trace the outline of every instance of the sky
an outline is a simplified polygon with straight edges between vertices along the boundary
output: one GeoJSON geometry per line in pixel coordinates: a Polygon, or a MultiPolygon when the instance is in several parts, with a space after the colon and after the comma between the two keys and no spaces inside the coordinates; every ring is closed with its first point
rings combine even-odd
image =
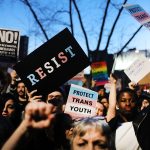
{"type": "MultiPolygon", "coordinates": [[[[29,46],[28,53],[30,53],[46,41],[40,31],[39,27],[36,25],[32,15],[27,6],[26,6],[19,0],[0,0],[0,7],[1,11],[0,16],[1,19],[0,24],[0,28],[9,29],[20,31],[20,35],[24,35],[29,36],[29,46]]],[[[49,39],[58,33],[66,27],[68,27],[67,24],[69,21],[69,15],[65,12],[68,8],[68,0],[30,0],[31,3],[35,2],[33,9],[40,14],[40,19],[44,20],[46,18],[47,21],[45,21],[44,26],[47,30],[48,35],[49,39]],[[64,11],[64,12],[60,14],[54,14],[58,10],[64,11]],[[51,20],[53,16],[56,20],[55,21],[51,20]],[[40,13],[38,8],[36,7],[41,8],[40,13]]],[[[77,4],[81,12],[81,16],[83,20],[83,24],[88,35],[89,44],[90,46],[90,50],[95,50],[98,41],[98,37],[101,25],[103,13],[105,6],[105,0],[77,0],[77,4]]],[[[136,30],[140,27],[140,23],[133,18],[126,10],[123,10],[122,14],[118,23],[116,27],[108,49],[108,53],[115,53],[121,49],[121,48],[128,40],[136,30]]],[[[150,36],[150,32],[147,28],[143,27],[142,28],[128,46],[125,50],[126,51],[131,48],[135,48],[139,50],[150,49],[150,41],[149,43],[150,36]]],[[[100,46],[100,50],[103,50],[105,46],[107,37],[117,12],[115,7],[112,4],[109,9],[108,16],[106,23],[101,45],[100,46]]],[[[85,52],[87,53],[85,42],[83,35],[75,9],[73,8],[73,17],[75,36],[76,39],[85,52]]],[[[150,0],[128,0],[128,4],[139,4],[146,12],[150,14],[150,0]]],[[[119,7],[123,0],[112,0],[112,3],[117,3],[119,7]]]]}

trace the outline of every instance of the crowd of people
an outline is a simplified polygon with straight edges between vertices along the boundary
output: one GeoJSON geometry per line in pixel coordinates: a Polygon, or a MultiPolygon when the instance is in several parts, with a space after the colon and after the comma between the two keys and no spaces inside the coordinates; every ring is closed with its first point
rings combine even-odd
{"type": "Polygon", "coordinates": [[[150,134],[150,94],[141,90],[139,95],[138,85],[130,82],[128,87],[124,87],[118,91],[116,87],[117,79],[111,73],[109,80],[110,91],[106,94],[105,88],[100,86],[96,88],[92,86],[92,89],[98,92],[98,96],[95,116],[77,119],[73,119],[69,114],[64,113],[66,103],[69,90],[69,86],[63,86],[50,93],[45,96],[35,94],[37,91],[36,89],[30,92],[14,70],[10,73],[0,70],[0,149],[5,150],[28,150],[26,149],[43,150],[47,149],[54,150],[150,150],[150,144],[149,140],[150,134]]]}

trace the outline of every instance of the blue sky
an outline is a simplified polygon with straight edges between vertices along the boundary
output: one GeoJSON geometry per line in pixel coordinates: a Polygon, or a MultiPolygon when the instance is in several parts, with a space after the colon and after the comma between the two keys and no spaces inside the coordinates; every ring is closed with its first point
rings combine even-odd
{"type": "MultiPolygon", "coordinates": [[[[20,34],[29,36],[29,53],[36,49],[38,47],[46,41],[41,34],[36,33],[32,31],[39,31],[39,28],[36,26],[32,15],[27,7],[17,0],[4,0],[0,2],[0,7],[1,11],[0,16],[1,19],[0,24],[0,28],[13,29],[20,31],[20,34]]],[[[101,21],[103,13],[102,9],[106,8],[105,7],[105,0],[77,0],[77,4],[81,12],[81,15],[83,19],[83,23],[86,30],[88,34],[88,38],[90,45],[90,49],[93,50],[96,48],[101,21]]],[[[111,53],[117,52],[125,43],[137,29],[141,25],[125,10],[123,10],[122,15],[118,23],[111,41],[108,52],[111,53]]],[[[49,17],[58,9],[68,10],[68,0],[38,0],[37,3],[44,8],[49,8],[47,9],[43,9],[41,15],[47,15],[49,12],[49,17]]],[[[149,43],[150,35],[150,31],[144,27],[140,31],[128,46],[128,48],[132,48],[136,47],[138,49],[150,49],[150,41],[149,43]]],[[[75,37],[85,52],[86,52],[85,40],[84,40],[82,32],[78,20],[76,11],[73,9],[74,16],[73,14],[75,33],[75,37]]],[[[105,27],[105,30],[100,49],[102,50],[104,49],[107,36],[115,15],[116,15],[116,9],[111,6],[109,12],[107,23],[105,27]]],[[[57,23],[59,22],[51,22],[47,25],[49,38],[53,37],[56,34],[65,28],[67,26],[57,23]]],[[[150,0],[128,0],[128,4],[138,4],[142,7],[150,14],[150,0]]],[[[62,21],[68,22],[69,18],[68,14],[64,13],[56,17],[62,21]]],[[[123,0],[112,0],[113,3],[121,4],[123,0]]],[[[30,0],[30,2],[37,1],[35,0],[30,0]]]]}

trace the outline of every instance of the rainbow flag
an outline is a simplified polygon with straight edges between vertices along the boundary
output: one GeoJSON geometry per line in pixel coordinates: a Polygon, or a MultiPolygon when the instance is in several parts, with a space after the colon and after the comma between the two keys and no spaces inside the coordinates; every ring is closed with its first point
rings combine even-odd
{"type": "Polygon", "coordinates": [[[105,61],[102,61],[98,62],[94,62],[91,64],[92,76],[93,80],[96,81],[96,86],[103,85],[108,82],[108,78],[107,65],[105,61]]]}

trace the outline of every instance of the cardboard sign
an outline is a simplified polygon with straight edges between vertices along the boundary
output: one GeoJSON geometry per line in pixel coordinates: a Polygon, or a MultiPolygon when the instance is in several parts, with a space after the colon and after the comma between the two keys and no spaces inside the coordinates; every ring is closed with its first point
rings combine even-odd
{"type": "Polygon", "coordinates": [[[48,94],[48,93],[53,91],[71,78],[79,72],[86,68],[90,63],[86,55],[80,46],[67,28],[66,28],[44,44],[31,53],[21,62],[17,63],[15,67],[14,68],[19,76],[23,81],[27,87],[29,91],[31,91],[35,89],[37,89],[38,93],[41,94],[48,94]]]}
{"type": "Polygon", "coordinates": [[[125,70],[124,71],[126,74],[130,79],[132,81],[136,83],[143,84],[149,83],[150,82],[149,78],[150,80],[149,72],[150,74],[150,61],[147,59],[143,57],[141,57],[137,59],[131,64],[131,66],[125,70]]]}
{"type": "Polygon", "coordinates": [[[0,29],[0,61],[3,62],[7,62],[11,63],[9,62],[16,63],[17,61],[17,59],[19,47],[19,42],[20,38],[19,31],[10,30],[4,29],[0,29]]]}
{"type": "Polygon", "coordinates": [[[149,73],[145,76],[143,76],[145,77],[141,79],[138,83],[139,85],[143,85],[148,84],[150,83],[150,70],[149,73]]]}
{"type": "Polygon", "coordinates": [[[88,117],[95,116],[96,114],[96,105],[98,97],[98,93],[94,91],[82,87],[77,85],[71,84],[71,85],[68,97],[67,102],[65,109],[65,113],[67,113],[71,115],[73,119],[77,118],[88,117]]]}
{"type": "Polygon", "coordinates": [[[137,4],[133,5],[126,4],[125,6],[124,4],[124,8],[126,8],[131,15],[140,23],[149,29],[150,29],[150,16],[141,6],[137,4]]]}

